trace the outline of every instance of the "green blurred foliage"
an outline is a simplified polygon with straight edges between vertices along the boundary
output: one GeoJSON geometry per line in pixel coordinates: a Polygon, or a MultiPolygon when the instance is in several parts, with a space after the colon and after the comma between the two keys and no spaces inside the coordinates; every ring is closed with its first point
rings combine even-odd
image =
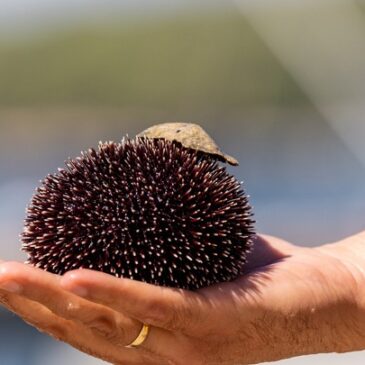
{"type": "Polygon", "coordinates": [[[121,19],[111,25],[87,25],[52,33],[26,40],[0,43],[0,106],[67,105],[91,105],[169,109],[188,107],[194,109],[207,109],[219,105],[220,109],[233,109],[262,104],[290,104],[303,102],[306,98],[290,77],[283,69],[243,17],[236,13],[227,11],[219,14],[181,14],[172,18],[153,19],[127,24],[121,19]]]}

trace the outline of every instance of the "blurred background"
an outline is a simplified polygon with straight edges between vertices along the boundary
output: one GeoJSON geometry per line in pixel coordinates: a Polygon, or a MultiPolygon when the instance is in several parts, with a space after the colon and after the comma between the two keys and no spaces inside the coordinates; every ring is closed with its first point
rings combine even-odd
{"type": "MultiPolygon", "coordinates": [[[[193,0],[62,0],[1,0],[0,8],[0,258],[23,260],[19,239],[26,206],[39,180],[62,165],[66,158],[74,156],[101,140],[119,140],[127,133],[131,136],[159,121],[198,121],[217,141],[224,151],[238,158],[241,166],[230,169],[245,185],[254,206],[258,229],[262,232],[280,236],[301,245],[311,246],[340,239],[365,228],[365,1],[356,0],[193,0]]],[[[45,337],[4,310],[0,310],[0,363],[8,365],[55,365],[62,364],[93,365],[101,362],[45,337]]],[[[344,355],[320,355],[283,361],[282,364],[364,364],[364,352],[344,355]]]]}

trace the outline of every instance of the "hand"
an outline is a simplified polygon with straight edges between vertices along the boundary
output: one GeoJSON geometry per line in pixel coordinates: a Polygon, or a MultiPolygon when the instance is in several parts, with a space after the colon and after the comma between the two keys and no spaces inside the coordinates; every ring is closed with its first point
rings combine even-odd
{"type": "Polygon", "coordinates": [[[300,248],[275,238],[268,237],[258,239],[246,269],[247,273],[233,282],[217,285],[194,292],[158,287],[126,279],[118,279],[102,273],[86,270],[77,270],[60,277],[23,264],[9,262],[0,264],[0,301],[10,309],[41,330],[87,353],[115,364],[135,365],[139,364],[214,365],[252,364],[276,360],[309,353],[356,350],[365,348],[365,340],[362,334],[365,330],[363,297],[358,295],[358,287],[365,282],[361,270],[352,264],[354,253],[343,244],[324,246],[318,249],[300,248]],[[149,324],[151,329],[146,341],[140,347],[131,349],[125,348],[139,333],[143,323],[149,324]]]}

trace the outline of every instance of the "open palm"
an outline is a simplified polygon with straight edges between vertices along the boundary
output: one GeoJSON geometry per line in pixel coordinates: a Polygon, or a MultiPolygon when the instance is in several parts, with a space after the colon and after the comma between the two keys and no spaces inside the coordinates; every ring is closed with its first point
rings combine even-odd
{"type": "MultiPolygon", "coordinates": [[[[87,353],[115,364],[131,365],[174,364],[179,365],[252,364],[311,353],[333,351],[347,351],[349,346],[348,318],[349,309],[353,310],[358,271],[331,250],[330,246],[313,249],[294,246],[279,239],[265,236],[257,238],[254,251],[250,255],[244,275],[232,282],[219,284],[193,292],[184,290],[159,287],[127,279],[118,279],[106,274],[83,269],[70,272],[61,277],[17,262],[3,262],[0,266],[0,301],[5,306],[39,329],[87,353]],[[138,334],[143,323],[149,324],[151,329],[147,339],[139,348],[125,348],[138,334]]],[[[353,340],[352,350],[361,345],[353,340]]]]}

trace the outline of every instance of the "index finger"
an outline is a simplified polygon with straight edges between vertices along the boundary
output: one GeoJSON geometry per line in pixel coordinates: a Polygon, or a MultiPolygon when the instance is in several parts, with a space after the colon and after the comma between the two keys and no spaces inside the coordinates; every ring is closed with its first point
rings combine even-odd
{"type": "Polygon", "coordinates": [[[174,289],[162,287],[128,279],[114,277],[108,274],[84,269],[66,273],[61,280],[61,286],[66,289],[80,296],[97,303],[109,306],[115,310],[126,314],[144,323],[173,331],[177,331],[189,334],[190,331],[196,334],[206,319],[208,315],[207,307],[208,303],[202,295],[192,292],[180,289],[174,289]]]}

